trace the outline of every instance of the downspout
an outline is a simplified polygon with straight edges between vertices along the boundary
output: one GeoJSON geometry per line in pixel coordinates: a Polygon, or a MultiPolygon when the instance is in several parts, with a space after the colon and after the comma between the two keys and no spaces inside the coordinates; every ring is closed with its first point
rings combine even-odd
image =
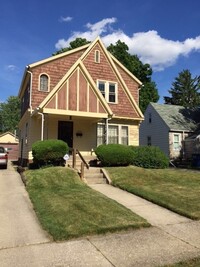
{"type": "Polygon", "coordinates": [[[185,141],[184,143],[185,137],[185,131],[183,131],[182,134],[182,149],[183,159],[185,159],[185,141]]]}
{"type": "MultiPolygon", "coordinates": [[[[41,115],[41,120],[42,118],[41,125],[41,141],[45,140],[44,139],[44,114],[40,112],[37,113],[40,115],[41,115]]],[[[37,110],[39,109],[38,107],[37,110]]]]}
{"type": "Polygon", "coordinates": [[[26,66],[27,70],[27,73],[29,73],[31,77],[30,80],[30,96],[29,100],[30,112],[32,115],[32,72],[28,70],[29,66],[26,66]]]}
{"type": "Polygon", "coordinates": [[[110,119],[111,121],[112,117],[108,118],[106,120],[106,136],[105,134],[106,139],[105,142],[107,146],[108,143],[108,123],[110,119]]]}

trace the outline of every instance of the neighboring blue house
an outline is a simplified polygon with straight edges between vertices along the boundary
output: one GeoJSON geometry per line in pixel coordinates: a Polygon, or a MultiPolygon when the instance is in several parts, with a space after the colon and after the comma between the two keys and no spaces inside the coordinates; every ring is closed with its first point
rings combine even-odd
{"type": "Polygon", "coordinates": [[[139,133],[139,145],[147,145],[158,146],[170,159],[174,159],[179,157],[184,158],[190,158],[192,153],[192,148],[186,148],[184,140],[188,137],[193,135],[196,131],[199,119],[199,109],[194,110],[188,109],[181,106],[174,105],[170,105],[154,103],[150,103],[147,108],[144,114],[145,120],[141,123],[139,133]]]}

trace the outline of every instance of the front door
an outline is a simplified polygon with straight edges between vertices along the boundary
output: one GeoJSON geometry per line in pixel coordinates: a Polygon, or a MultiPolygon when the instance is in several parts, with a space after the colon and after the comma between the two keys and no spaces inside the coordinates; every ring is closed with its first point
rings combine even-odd
{"type": "Polygon", "coordinates": [[[69,121],[58,121],[58,139],[61,140],[62,140],[68,144],[69,148],[73,148],[73,122],[69,121]]]}

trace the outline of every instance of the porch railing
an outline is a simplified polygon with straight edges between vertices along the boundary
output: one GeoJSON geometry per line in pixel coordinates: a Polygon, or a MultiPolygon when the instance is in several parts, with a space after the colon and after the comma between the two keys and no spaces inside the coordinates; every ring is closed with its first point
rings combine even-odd
{"type": "Polygon", "coordinates": [[[80,157],[81,161],[81,165],[80,176],[82,180],[84,177],[84,168],[85,166],[88,170],[89,169],[89,165],[84,158],[79,150],[75,148],[72,148],[72,166],[75,170],[76,168],[76,163],[77,157],[76,158],[77,153],[79,157],[80,157]]]}

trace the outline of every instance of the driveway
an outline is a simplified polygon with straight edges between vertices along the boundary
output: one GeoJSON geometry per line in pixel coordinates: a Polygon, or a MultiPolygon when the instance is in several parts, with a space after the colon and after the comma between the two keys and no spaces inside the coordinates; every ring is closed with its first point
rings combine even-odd
{"type": "Polygon", "coordinates": [[[0,249],[5,248],[9,248],[28,245],[33,244],[44,243],[49,242],[49,238],[45,232],[41,228],[39,224],[38,220],[33,211],[32,205],[29,198],[21,179],[20,176],[14,169],[10,162],[9,162],[7,170],[3,169],[0,169],[0,249]]]}

